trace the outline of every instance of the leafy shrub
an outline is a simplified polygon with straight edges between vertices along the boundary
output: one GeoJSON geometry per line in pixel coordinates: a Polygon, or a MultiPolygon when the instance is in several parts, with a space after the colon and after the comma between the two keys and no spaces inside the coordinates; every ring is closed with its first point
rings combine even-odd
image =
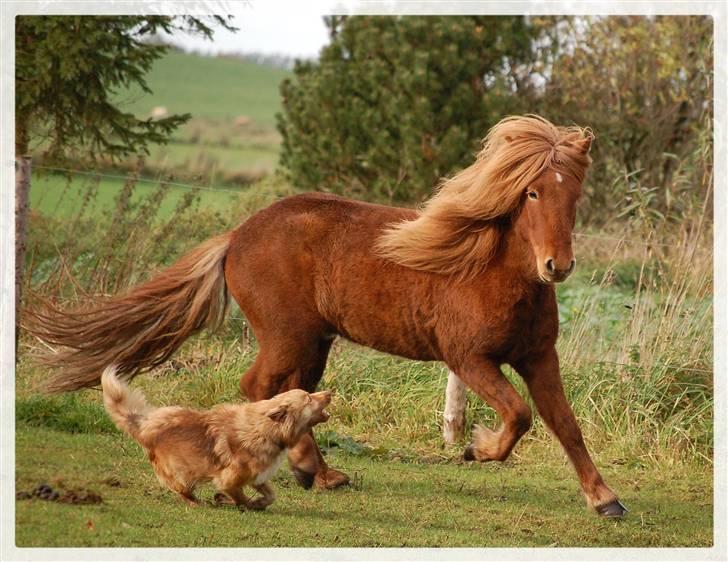
{"type": "Polygon", "coordinates": [[[281,87],[283,110],[278,126],[283,138],[281,161],[296,186],[398,201],[428,196],[439,179],[470,163],[489,127],[506,114],[522,110],[517,83],[510,73],[535,55],[529,46],[536,31],[521,17],[356,17],[327,19],[332,42],[322,49],[319,62],[298,62],[294,69],[295,79],[284,81],[281,87]]]}

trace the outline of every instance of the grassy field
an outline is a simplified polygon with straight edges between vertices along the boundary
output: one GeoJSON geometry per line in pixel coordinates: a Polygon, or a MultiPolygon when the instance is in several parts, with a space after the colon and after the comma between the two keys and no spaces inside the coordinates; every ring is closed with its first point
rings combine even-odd
{"type": "MultiPolygon", "coordinates": [[[[472,466],[460,460],[465,440],[452,448],[442,445],[441,427],[446,371],[441,364],[414,362],[380,354],[343,341],[335,343],[322,386],[337,390],[331,420],[317,434],[332,463],[354,475],[354,488],[330,493],[300,491],[285,469],[276,480],[280,500],[265,514],[242,514],[208,505],[192,512],[159,487],[139,448],[116,431],[101,407],[98,391],[49,397],[38,393],[47,372],[33,366],[28,353],[37,344],[24,338],[17,373],[17,489],[28,491],[43,481],[61,489],[91,489],[105,498],[103,504],[91,506],[61,505],[35,499],[17,502],[18,545],[199,546],[248,545],[275,546],[709,546],[712,542],[712,383],[710,333],[710,296],[703,285],[679,288],[691,296],[669,306],[676,286],[681,286],[679,267],[660,272],[665,284],[654,289],[643,277],[651,265],[634,261],[634,249],[600,251],[600,241],[590,241],[578,273],[558,290],[563,335],[559,343],[567,392],[598,467],[632,511],[623,522],[603,521],[586,512],[575,477],[561,450],[539,420],[504,465],[472,466]],[[103,484],[109,477],[121,481],[121,488],[103,484]],[[243,531],[237,517],[247,517],[243,531]]],[[[154,404],[179,404],[205,408],[221,402],[238,400],[237,380],[253,362],[257,347],[238,310],[220,333],[194,338],[166,367],[135,381],[154,404]]],[[[468,423],[498,424],[493,411],[471,395],[466,413],[468,423]]],[[[526,394],[520,379],[508,373],[519,392],[526,394]]],[[[697,269],[693,282],[702,279],[697,269]]]]}
{"type": "MultiPolygon", "coordinates": [[[[147,118],[154,107],[163,106],[171,113],[191,113],[190,121],[175,131],[168,144],[152,146],[139,175],[150,180],[160,179],[213,189],[197,191],[200,207],[216,210],[231,205],[231,198],[225,190],[241,190],[275,171],[278,159],[280,137],[275,129],[275,114],[280,110],[279,85],[291,72],[236,59],[208,57],[172,51],[156,62],[147,76],[147,82],[153,93],[126,91],[117,94],[121,107],[141,118],[147,118]]],[[[88,193],[89,184],[99,184],[95,210],[100,214],[107,212],[124,184],[124,179],[103,178],[99,180],[84,174],[61,174],[42,170],[42,162],[33,174],[31,194],[31,209],[55,216],[70,216],[75,213],[88,193]]],[[[100,163],[93,168],[103,174],[124,175],[138,166],[135,158],[113,166],[109,163],[100,163]]],[[[169,216],[188,188],[172,186],[160,210],[160,216],[169,216]]],[[[155,183],[140,182],[136,191],[137,199],[156,190],[155,183]]],[[[79,167],[86,171],[87,165],[79,167]]]]}
{"type": "Polygon", "coordinates": [[[632,510],[627,519],[617,522],[600,519],[585,511],[570,467],[557,461],[544,462],[529,458],[510,461],[505,465],[427,464],[377,460],[332,450],[327,460],[356,478],[355,487],[329,492],[301,490],[285,468],[273,481],[279,498],[266,512],[243,512],[211,505],[213,489],[203,487],[200,497],[206,502],[200,508],[190,508],[159,486],[141,449],[127,438],[113,434],[78,434],[19,425],[17,446],[22,452],[16,482],[17,489],[28,490],[43,481],[58,489],[91,489],[104,498],[100,505],[67,505],[34,499],[16,502],[16,546],[147,546],[151,547],[268,546],[384,546],[399,547],[436,546],[709,546],[712,542],[712,502],[709,478],[675,478],[675,473],[605,467],[604,474],[622,494],[632,510]]]}
{"type": "MultiPolygon", "coordinates": [[[[712,539],[712,329],[712,259],[708,239],[688,241],[673,231],[674,246],[647,248],[640,243],[584,238],[576,245],[580,264],[573,278],[558,288],[562,337],[559,344],[566,390],[598,467],[632,511],[624,522],[605,522],[586,512],[572,468],[539,420],[505,465],[470,466],[460,461],[465,441],[452,448],[442,446],[441,427],[446,371],[441,364],[405,361],[340,341],[333,349],[322,386],[337,390],[331,419],[317,435],[333,462],[356,476],[354,489],[328,493],[299,491],[284,469],[277,481],[280,499],[266,514],[242,514],[208,505],[192,512],[160,489],[139,448],[116,432],[102,408],[96,390],[49,398],[39,392],[48,373],[32,364],[31,356],[39,344],[23,336],[16,373],[17,489],[28,491],[43,481],[65,489],[90,488],[105,498],[104,504],[89,506],[55,504],[36,499],[17,502],[18,545],[275,545],[376,546],[380,545],[563,546],[710,546],[712,539]],[[108,476],[122,481],[121,488],[105,486],[108,476]],[[241,529],[237,516],[256,522],[241,529]]],[[[28,280],[39,293],[83,300],[86,291],[111,294],[135,283],[200,241],[231,226],[291,189],[272,179],[232,195],[216,210],[208,206],[164,207],[168,194],[133,183],[120,187],[116,199],[102,199],[98,191],[84,198],[81,206],[66,201],[32,217],[28,280]]],[[[236,309],[221,333],[194,338],[164,368],[136,380],[153,403],[208,407],[221,402],[238,400],[238,380],[255,358],[256,342],[236,309]]],[[[467,410],[467,428],[476,422],[493,427],[499,423],[492,410],[471,395],[467,410]]],[[[526,390],[517,376],[507,373],[523,396],[526,390]]],[[[625,231],[625,237],[639,241],[639,233],[625,231]]]]}
{"type": "MultiPolygon", "coordinates": [[[[712,469],[709,465],[625,455],[624,442],[612,442],[602,429],[583,424],[596,461],[604,475],[632,511],[623,522],[605,521],[586,511],[574,473],[559,448],[539,423],[505,464],[479,465],[460,461],[463,443],[445,448],[439,436],[445,372],[441,366],[395,359],[344,342],[337,344],[323,386],[337,390],[331,419],[317,435],[331,465],[347,470],[355,482],[352,488],[330,492],[305,491],[297,486],[285,468],[274,481],[279,498],[265,513],[242,513],[211,505],[212,488],[202,488],[203,507],[191,510],[159,486],[140,447],[116,430],[104,413],[98,391],[52,397],[38,396],[33,390],[45,375],[24,361],[19,367],[17,413],[17,490],[29,491],[43,481],[58,490],[92,490],[104,498],[100,505],[66,505],[34,499],[16,502],[17,546],[709,546],[712,542],[712,469]]],[[[254,357],[255,347],[233,339],[235,319],[228,333],[196,340],[162,372],[136,381],[154,403],[208,407],[220,401],[237,401],[237,379],[254,357]]],[[[493,413],[478,401],[470,400],[468,419],[493,424],[493,413]]]]}
{"type": "MultiPolygon", "coordinates": [[[[121,174],[116,178],[88,175],[68,175],[61,173],[35,173],[33,179],[33,187],[31,191],[31,208],[33,212],[55,217],[69,219],[81,213],[87,216],[103,217],[109,215],[113,210],[126,181],[121,174]]],[[[198,190],[170,184],[156,215],[161,218],[170,217],[182,199],[191,192],[195,198],[196,205],[203,208],[218,210],[227,208],[237,201],[246,188],[237,188],[229,186],[217,189],[204,186],[198,190]]],[[[141,181],[136,184],[132,202],[139,203],[159,189],[160,182],[141,181]]]]}

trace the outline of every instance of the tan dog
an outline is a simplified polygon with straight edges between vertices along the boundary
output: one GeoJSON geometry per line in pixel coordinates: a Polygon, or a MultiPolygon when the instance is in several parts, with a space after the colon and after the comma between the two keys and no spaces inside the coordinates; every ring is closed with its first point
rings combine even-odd
{"type": "Polygon", "coordinates": [[[198,505],[193,491],[198,483],[210,480],[222,494],[216,494],[216,501],[254,509],[264,509],[274,501],[275,495],[268,481],[275,473],[291,447],[316,424],[327,421],[329,415],[323,410],[331,401],[330,391],[311,394],[297,389],[280,394],[271,399],[245,404],[226,404],[204,411],[175,406],[155,408],[147,404],[142,394],[117,378],[115,366],[105,368],[101,380],[105,407],[115,424],[143,446],[161,483],[178,494],[190,505],[198,505]],[[263,495],[255,499],[248,498],[242,490],[248,484],[263,495]]]}

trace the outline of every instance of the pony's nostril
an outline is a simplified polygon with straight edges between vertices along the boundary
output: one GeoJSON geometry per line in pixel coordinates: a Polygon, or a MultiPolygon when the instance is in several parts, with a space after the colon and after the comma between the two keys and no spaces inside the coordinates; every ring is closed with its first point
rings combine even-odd
{"type": "Polygon", "coordinates": [[[552,258],[548,258],[545,263],[547,271],[552,274],[555,272],[554,264],[552,258]]]}
{"type": "Polygon", "coordinates": [[[570,266],[568,272],[570,274],[572,273],[575,267],[576,261],[575,259],[572,259],[570,263],[570,266]]]}

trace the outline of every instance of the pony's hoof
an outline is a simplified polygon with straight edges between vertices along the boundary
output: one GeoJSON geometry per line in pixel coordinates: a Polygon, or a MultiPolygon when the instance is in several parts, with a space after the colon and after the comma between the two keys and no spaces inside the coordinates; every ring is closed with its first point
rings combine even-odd
{"type": "Polygon", "coordinates": [[[601,516],[609,518],[621,518],[629,511],[617,498],[611,502],[597,507],[596,508],[597,513],[601,516]]]}
{"type": "Polygon", "coordinates": [[[474,461],[476,460],[474,447],[473,444],[469,444],[465,449],[463,455],[463,459],[466,461],[474,461]]]}
{"type": "Polygon", "coordinates": [[[315,480],[316,487],[320,489],[334,489],[340,487],[345,486],[350,484],[350,478],[344,472],[329,468],[325,472],[316,475],[315,480]]]}
{"type": "Polygon", "coordinates": [[[310,489],[313,485],[316,474],[310,473],[294,467],[292,468],[292,472],[298,483],[305,489],[310,489]]]}

